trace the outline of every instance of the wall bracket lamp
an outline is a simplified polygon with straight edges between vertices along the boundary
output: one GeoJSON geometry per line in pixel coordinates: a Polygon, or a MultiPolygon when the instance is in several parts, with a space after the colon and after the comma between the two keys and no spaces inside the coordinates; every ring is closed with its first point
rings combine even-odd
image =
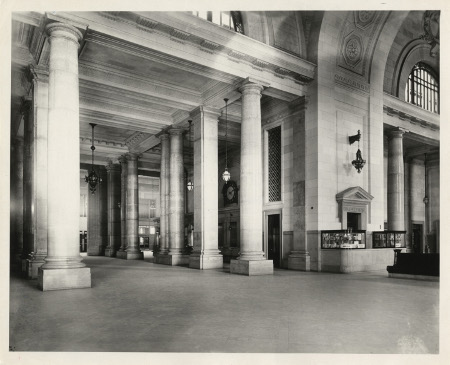
{"type": "Polygon", "coordinates": [[[352,161],[352,164],[356,169],[359,174],[367,161],[362,158],[361,150],[360,152],[359,146],[359,142],[361,138],[360,130],[359,129],[357,134],[352,136],[349,136],[349,143],[352,144],[356,141],[358,142],[358,149],[356,155],[356,159],[352,161]]]}

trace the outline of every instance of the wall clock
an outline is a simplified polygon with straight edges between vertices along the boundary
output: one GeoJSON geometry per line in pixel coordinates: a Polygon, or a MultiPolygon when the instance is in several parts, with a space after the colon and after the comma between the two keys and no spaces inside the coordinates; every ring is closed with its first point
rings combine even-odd
{"type": "Polygon", "coordinates": [[[236,182],[232,180],[231,180],[224,184],[224,185],[222,189],[222,193],[224,200],[224,204],[226,205],[234,203],[238,203],[238,188],[236,182]]]}

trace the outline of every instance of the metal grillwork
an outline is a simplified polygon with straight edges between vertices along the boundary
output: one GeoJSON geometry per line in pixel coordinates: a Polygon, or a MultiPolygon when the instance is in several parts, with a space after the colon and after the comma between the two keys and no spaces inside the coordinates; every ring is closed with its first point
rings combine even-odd
{"type": "Polygon", "coordinates": [[[268,133],[268,188],[269,202],[281,201],[281,126],[269,130],[268,133]]]}
{"type": "Polygon", "coordinates": [[[418,106],[430,112],[439,113],[439,87],[438,82],[434,76],[431,68],[423,63],[420,62],[415,65],[408,79],[405,90],[405,100],[410,103],[418,106]]]}

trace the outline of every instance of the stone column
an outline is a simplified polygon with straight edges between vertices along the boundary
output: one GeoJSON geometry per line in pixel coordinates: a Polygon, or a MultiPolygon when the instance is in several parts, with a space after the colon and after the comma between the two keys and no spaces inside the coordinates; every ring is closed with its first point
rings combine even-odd
{"type": "Polygon", "coordinates": [[[400,129],[389,132],[388,159],[388,180],[387,184],[388,194],[387,198],[388,210],[388,230],[404,231],[404,172],[403,149],[403,137],[404,131],[400,129]]]}
{"type": "Polygon", "coordinates": [[[174,128],[169,131],[170,137],[170,179],[169,202],[169,226],[170,234],[169,251],[168,256],[169,258],[168,265],[184,265],[188,264],[189,260],[188,256],[183,257],[182,253],[184,246],[184,188],[185,190],[184,181],[183,152],[183,137],[184,129],[178,128],[174,128]]]}
{"type": "Polygon", "coordinates": [[[139,220],[139,205],[138,182],[138,154],[134,153],[129,153],[127,156],[128,163],[127,164],[128,169],[127,178],[127,203],[126,222],[127,238],[126,259],[128,260],[143,259],[143,254],[139,246],[139,238],[138,234],[139,220]]]}
{"type": "Polygon", "coordinates": [[[28,257],[27,264],[27,272],[28,278],[34,279],[38,277],[38,268],[44,264],[44,260],[47,255],[47,237],[48,233],[47,208],[48,193],[47,188],[47,157],[48,112],[48,71],[44,69],[39,69],[36,67],[30,69],[33,79],[33,94],[32,94],[34,118],[34,146],[33,161],[34,167],[33,190],[34,196],[33,200],[34,206],[33,218],[34,234],[33,254],[28,257]]]}
{"type": "Polygon", "coordinates": [[[119,249],[116,254],[116,258],[126,259],[127,238],[126,223],[127,199],[127,182],[128,172],[127,161],[126,156],[120,156],[119,161],[121,165],[121,196],[120,209],[121,231],[121,244],[119,249]]]}
{"type": "Polygon", "coordinates": [[[11,240],[10,244],[12,265],[17,269],[21,269],[21,261],[23,249],[23,154],[24,150],[22,138],[16,138],[13,142],[11,154],[11,215],[12,221],[11,240]]]}
{"type": "Polygon", "coordinates": [[[108,213],[108,244],[105,250],[105,256],[111,257],[115,256],[116,252],[120,247],[121,243],[121,218],[120,214],[121,194],[121,173],[119,164],[115,164],[110,161],[107,166],[107,179],[108,213]]]}
{"type": "Polygon", "coordinates": [[[93,166],[101,182],[97,186],[95,193],[88,193],[88,204],[87,227],[87,256],[103,256],[108,243],[108,212],[107,189],[107,172],[105,167],[99,165],[97,166],[93,166]]]}
{"type": "Polygon", "coordinates": [[[21,107],[23,116],[24,128],[24,137],[23,168],[23,243],[21,271],[24,276],[27,276],[27,260],[29,259],[29,255],[34,251],[34,215],[33,208],[34,192],[33,188],[34,172],[34,124],[32,99],[24,99],[21,107]]]}
{"type": "Polygon", "coordinates": [[[290,108],[293,121],[293,164],[292,177],[293,185],[292,189],[293,193],[293,249],[288,258],[288,269],[306,271],[310,271],[310,255],[308,251],[306,227],[306,210],[305,206],[306,202],[305,186],[306,174],[306,144],[305,113],[305,97],[296,100],[291,103],[290,108]]]}
{"type": "Polygon", "coordinates": [[[438,152],[437,154],[431,154],[427,156],[427,164],[426,168],[428,169],[427,174],[428,182],[427,184],[428,190],[426,194],[429,199],[427,206],[427,223],[428,227],[427,234],[427,245],[428,243],[430,253],[436,253],[440,252],[440,239],[439,235],[440,231],[440,169],[440,160],[438,152]]]}
{"type": "Polygon", "coordinates": [[[168,216],[169,208],[170,174],[170,142],[168,134],[165,133],[160,136],[161,144],[161,156],[160,179],[160,238],[159,242],[160,250],[158,254],[155,258],[155,263],[162,264],[168,264],[169,262],[168,254],[169,248],[169,214],[168,216]]]}
{"type": "Polygon", "coordinates": [[[49,38],[50,51],[49,62],[48,162],[48,237],[47,256],[43,265],[38,269],[38,280],[39,286],[43,291],[52,290],[91,287],[91,277],[90,270],[82,261],[79,250],[80,169],[79,134],[80,129],[79,116],[78,55],[79,41],[82,35],[77,29],[69,25],[60,23],[51,23],[46,28],[49,38]]]}
{"type": "Polygon", "coordinates": [[[246,82],[239,90],[242,94],[241,150],[240,181],[240,254],[237,260],[230,260],[230,273],[249,275],[256,275],[273,274],[273,260],[266,260],[262,247],[263,237],[262,208],[262,201],[263,197],[262,190],[263,179],[262,166],[261,116],[261,107],[260,102],[262,86],[254,83],[246,82]]]}
{"type": "Polygon", "coordinates": [[[412,243],[412,224],[413,204],[412,206],[413,198],[413,192],[412,188],[413,184],[413,160],[409,157],[404,164],[404,187],[405,191],[404,196],[405,197],[404,206],[405,211],[404,218],[404,225],[406,232],[405,238],[406,244],[406,252],[409,253],[413,252],[412,243]]]}
{"type": "Polygon", "coordinates": [[[200,106],[191,113],[194,129],[194,239],[193,252],[189,258],[189,267],[197,269],[214,269],[223,267],[223,258],[218,248],[218,200],[217,177],[216,173],[218,170],[218,123],[219,111],[211,108],[200,106]]]}

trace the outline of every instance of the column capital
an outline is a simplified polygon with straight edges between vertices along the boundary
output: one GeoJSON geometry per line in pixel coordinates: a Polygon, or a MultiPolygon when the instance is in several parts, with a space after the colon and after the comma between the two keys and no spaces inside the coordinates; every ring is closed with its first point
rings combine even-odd
{"type": "Polygon", "coordinates": [[[125,155],[128,162],[129,161],[137,161],[141,156],[142,158],[142,154],[130,152],[125,155]]]}
{"type": "Polygon", "coordinates": [[[47,33],[50,37],[61,38],[65,38],[70,40],[74,42],[79,46],[79,42],[83,37],[82,33],[74,27],[70,25],[65,23],[55,22],[56,23],[51,23],[47,25],[45,29],[47,33]]]}
{"type": "Polygon", "coordinates": [[[115,163],[111,160],[109,160],[106,165],[106,169],[108,172],[113,171],[120,171],[120,164],[115,163]]]}
{"type": "Polygon", "coordinates": [[[388,137],[389,139],[396,138],[403,138],[403,134],[407,133],[408,131],[402,128],[397,128],[388,132],[388,137]]]}
{"type": "Polygon", "coordinates": [[[168,132],[171,136],[174,135],[183,135],[181,134],[185,133],[186,129],[184,128],[178,127],[175,127],[171,128],[168,132]]]}
{"type": "Polygon", "coordinates": [[[167,133],[161,133],[163,134],[159,135],[159,139],[162,141],[164,140],[168,140],[169,138],[169,134],[167,133]]]}
{"type": "Polygon", "coordinates": [[[121,165],[127,164],[127,160],[126,155],[122,155],[118,157],[118,160],[121,165]]]}
{"type": "Polygon", "coordinates": [[[37,82],[41,82],[48,83],[49,76],[49,72],[48,67],[29,65],[29,66],[26,71],[26,76],[30,82],[36,83],[37,82]]]}
{"type": "Polygon", "coordinates": [[[218,109],[212,107],[201,105],[190,112],[190,116],[193,120],[194,121],[197,119],[201,119],[202,115],[205,118],[212,119],[216,121],[217,121],[220,115],[221,115],[221,111],[218,109]]]}
{"type": "Polygon", "coordinates": [[[260,97],[263,95],[261,94],[264,88],[264,86],[263,85],[251,82],[245,82],[237,89],[243,94],[256,94],[260,96],[260,97]]]}

